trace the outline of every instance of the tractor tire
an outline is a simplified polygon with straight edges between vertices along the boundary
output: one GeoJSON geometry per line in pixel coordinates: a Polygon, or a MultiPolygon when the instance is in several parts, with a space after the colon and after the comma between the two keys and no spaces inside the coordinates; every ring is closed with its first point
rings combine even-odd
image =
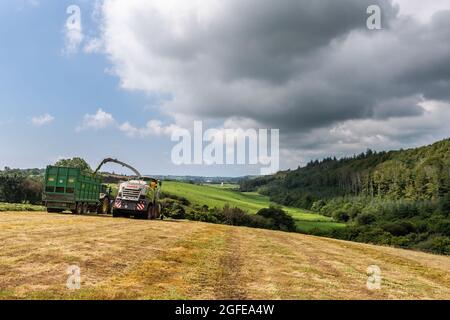
{"type": "Polygon", "coordinates": [[[147,210],[147,219],[149,220],[153,220],[154,218],[154,210],[153,206],[149,205],[148,209],[147,210]]]}
{"type": "Polygon", "coordinates": [[[114,203],[114,199],[109,199],[110,203],[109,204],[109,210],[107,214],[110,214],[111,215],[113,211],[114,203]]]}
{"type": "Polygon", "coordinates": [[[115,219],[116,218],[121,217],[121,214],[118,210],[114,209],[113,208],[112,215],[115,219]]]}
{"type": "Polygon", "coordinates": [[[154,218],[156,219],[160,219],[161,217],[161,206],[160,204],[156,204],[154,208],[154,218]]]}
{"type": "Polygon", "coordinates": [[[78,203],[76,204],[76,208],[75,210],[77,215],[81,215],[83,212],[83,205],[82,203],[78,203]]]}
{"type": "Polygon", "coordinates": [[[111,209],[110,202],[109,198],[105,197],[101,202],[99,206],[98,207],[97,213],[100,214],[105,214],[105,215],[110,213],[111,209]]]}
{"type": "Polygon", "coordinates": [[[84,203],[82,207],[82,214],[88,214],[89,212],[89,205],[86,203],[84,203]]]}
{"type": "Polygon", "coordinates": [[[146,220],[148,218],[146,213],[137,213],[133,215],[134,219],[141,220],[146,220]]]}

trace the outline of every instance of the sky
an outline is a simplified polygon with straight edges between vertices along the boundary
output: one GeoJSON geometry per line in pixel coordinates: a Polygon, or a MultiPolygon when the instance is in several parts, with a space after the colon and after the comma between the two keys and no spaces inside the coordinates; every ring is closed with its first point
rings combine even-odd
{"type": "MultiPolygon", "coordinates": [[[[43,167],[62,158],[82,156],[94,167],[105,157],[114,157],[134,165],[146,174],[224,176],[237,176],[260,173],[256,165],[175,165],[171,159],[171,135],[176,128],[192,129],[194,121],[203,121],[205,128],[267,128],[280,130],[280,169],[296,168],[312,159],[334,156],[340,157],[362,152],[368,149],[387,150],[425,145],[450,136],[450,0],[421,1],[417,0],[283,0],[151,0],[147,1],[89,0],[3,0],[0,8],[0,167],[26,168],[43,167]],[[373,3],[381,8],[382,30],[369,30],[366,25],[367,9],[373,3]]],[[[108,166],[109,170],[122,171],[116,167],[108,166]]]]}

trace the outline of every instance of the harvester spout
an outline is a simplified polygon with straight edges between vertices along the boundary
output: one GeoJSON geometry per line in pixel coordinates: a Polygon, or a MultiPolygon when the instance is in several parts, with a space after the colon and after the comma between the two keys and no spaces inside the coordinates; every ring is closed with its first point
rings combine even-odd
{"type": "Polygon", "coordinates": [[[94,172],[93,175],[95,176],[101,168],[101,167],[107,163],[111,163],[109,162],[115,163],[128,168],[134,172],[138,178],[139,180],[142,176],[139,171],[130,165],[127,164],[116,159],[111,158],[107,158],[103,160],[94,172]]]}

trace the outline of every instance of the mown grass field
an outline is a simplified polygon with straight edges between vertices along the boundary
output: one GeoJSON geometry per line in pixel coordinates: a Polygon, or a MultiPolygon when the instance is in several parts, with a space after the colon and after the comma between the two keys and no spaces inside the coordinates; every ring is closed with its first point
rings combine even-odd
{"type": "MultiPolygon", "coordinates": [[[[219,185],[197,185],[179,182],[169,181],[164,181],[161,189],[165,192],[187,198],[192,203],[200,205],[206,205],[211,208],[222,208],[227,204],[238,207],[251,213],[255,213],[259,210],[270,206],[269,198],[260,194],[253,192],[244,193],[237,191],[235,185],[225,185],[222,187],[219,185]]],[[[314,228],[326,230],[345,227],[345,224],[334,222],[331,218],[302,210],[297,208],[284,207],[282,208],[293,216],[300,231],[309,231],[314,228]]]]}
{"type": "Polygon", "coordinates": [[[68,214],[53,214],[29,212],[0,212],[0,299],[450,299],[450,257],[315,237],[299,234],[185,221],[150,221],[100,216],[80,216],[68,214]],[[375,264],[382,270],[380,290],[368,290],[367,285],[367,267],[375,264]],[[70,265],[79,266],[81,273],[81,290],[69,290],[66,285],[68,277],[67,270],[70,265]]]}

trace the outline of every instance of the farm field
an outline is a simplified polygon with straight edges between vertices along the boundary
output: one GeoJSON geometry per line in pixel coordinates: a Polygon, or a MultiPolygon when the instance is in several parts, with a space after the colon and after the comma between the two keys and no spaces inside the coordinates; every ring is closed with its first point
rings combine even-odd
{"type": "Polygon", "coordinates": [[[450,257],[289,233],[185,221],[151,221],[128,219],[116,219],[104,216],[81,216],[66,214],[51,214],[35,212],[0,212],[0,299],[230,299],[450,299],[450,257]],[[66,289],[67,268],[72,265],[79,266],[81,273],[81,289],[73,291],[66,289]],[[372,265],[378,265],[382,273],[381,289],[372,291],[367,288],[367,268],[372,265]]]}
{"type": "Polygon", "coordinates": [[[45,207],[37,205],[26,204],[10,203],[6,203],[0,202],[0,212],[11,211],[44,211],[45,207]]]}
{"type": "MultiPolygon", "coordinates": [[[[197,185],[179,182],[169,181],[164,181],[162,187],[163,192],[165,192],[186,198],[192,203],[200,205],[206,205],[211,208],[222,208],[226,204],[238,207],[251,213],[255,213],[260,209],[269,207],[270,203],[269,198],[255,192],[249,192],[243,193],[238,191],[231,185],[225,185],[223,188],[219,185],[197,185]]],[[[331,218],[299,209],[282,206],[285,210],[293,216],[300,231],[308,231],[315,228],[325,230],[345,227],[345,224],[334,222],[331,218]]]]}

